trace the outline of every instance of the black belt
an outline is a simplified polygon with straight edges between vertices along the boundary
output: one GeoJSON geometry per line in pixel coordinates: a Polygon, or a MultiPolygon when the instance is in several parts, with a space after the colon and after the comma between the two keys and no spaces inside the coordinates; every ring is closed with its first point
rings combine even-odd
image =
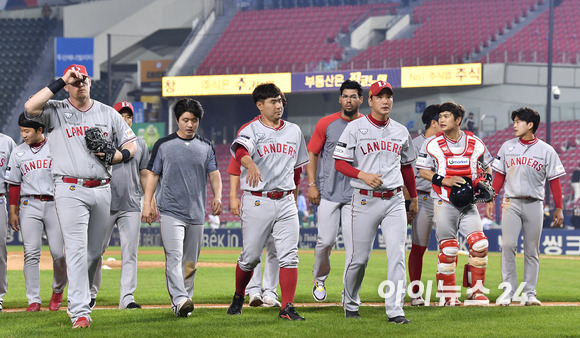
{"type": "Polygon", "coordinates": [[[24,195],[23,197],[33,198],[34,199],[38,199],[42,201],[54,201],[54,197],[50,195],[24,195]]]}
{"type": "Polygon", "coordinates": [[[397,188],[393,190],[391,190],[373,191],[361,189],[359,190],[361,195],[371,196],[380,198],[385,199],[391,198],[393,196],[397,193],[402,191],[402,188],[397,188]]]}
{"type": "Polygon", "coordinates": [[[423,195],[430,195],[430,192],[421,190],[417,190],[417,193],[423,195]]]}
{"type": "Polygon", "coordinates": [[[282,198],[292,193],[292,191],[250,191],[251,194],[255,196],[267,197],[268,198],[277,200],[282,198]]]}

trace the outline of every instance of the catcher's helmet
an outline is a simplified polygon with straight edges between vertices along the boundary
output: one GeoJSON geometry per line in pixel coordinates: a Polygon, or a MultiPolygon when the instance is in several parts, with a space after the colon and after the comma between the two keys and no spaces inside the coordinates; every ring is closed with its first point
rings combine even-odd
{"type": "Polygon", "coordinates": [[[472,180],[468,177],[463,177],[466,182],[459,187],[454,186],[451,190],[449,197],[451,204],[458,208],[463,208],[473,203],[473,193],[474,195],[472,184],[472,180]]]}

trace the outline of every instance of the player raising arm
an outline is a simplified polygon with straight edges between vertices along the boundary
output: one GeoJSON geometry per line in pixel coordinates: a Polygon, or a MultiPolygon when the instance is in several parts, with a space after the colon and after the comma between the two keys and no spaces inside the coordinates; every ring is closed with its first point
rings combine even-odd
{"type": "MultiPolygon", "coordinates": [[[[545,196],[545,186],[546,178],[549,182],[556,207],[553,226],[559,227],[563,222],[563,204],[560,177],[565,176],[565,170],[555,150],[548,144],[536,137],[535,133],[540,123],[540,116],[538,112],[530,108],[525,107],[512,111],[511,117],[516,138],[506,141],[501,147],[497,156],[492,165],[496,173],[492,184],[497,193],[505,185],[505,195],[502,205],[502,217],[501,221],[502,231],[502,281],[511,284],[511,290],[506,297],[498,301],[498,305],[508,306],[517,288],[516,255],[520,231],[522,231],[524,240],[524,275],[523,302],[527,305],[542,305],[536,297],[536,286],[538,282],[539,270],[539,248],[542,228],[543,212],[543,203],[545,196]]],[[[486,206],[487,216],[493,220],[494,201],[486,206]]]]}

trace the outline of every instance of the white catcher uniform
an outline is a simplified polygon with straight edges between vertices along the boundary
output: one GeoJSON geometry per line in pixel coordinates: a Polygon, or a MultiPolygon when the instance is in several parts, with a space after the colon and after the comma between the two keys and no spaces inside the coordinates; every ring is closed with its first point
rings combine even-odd
{"type": "Polygon", "coordinates": [[[345,247],[351,245],[352,257],[346,257],[344,279],[343,305],[345,310],[358,311],[360,304],[359,293],[367,263],[370,257],[375,236],[380,225],[385,240],[388,263],[388,273],[387,280],[393,283],[396,291],[385,299],[386,311],[389,318],[404,316],[403,305],[406,286],[405,242],[407,228],[405,204],[403,194],[403,178],[400,170],[402,165],[412,164],[416,156],[411,137],[406,127],[390,118],[385,126],[377,126],[366,116],[349,123],[339,139],[334,152],[334,159],[350,162],[354,168],[370,173],[380,174],[383,185],[374,191],[361,179],[351,178],[351,185],[354,189],[352,200],[352,221],[349,225],[352,230],[345,233],[345,247]],[[350,233],[352,238],[347,238],[350,233]]]}
{"type": "Polygon", "coordinates": [[[50,149],[53,162],[52,171],[55,186],[54,193],[57,214],[60,222],[65,245],[67,272],[69,282],[67,294],[69,312],[72,324],[80,317],[85,317],[90,321],[90,290],[101,255],[106,229],[106,223],[109,216],[111,197],[109,181],[111,176],[111,167],[104,164],[87,148],[84,131],[92,127],[99,127],[107,140],[120,147],[136,138],[134,133],[116,110],[93,99],[93,104],[87,111],[80,111],[71,104],[69,99],[60,101],[49,100],[38,117],[32,118],[26,113],[26,117],[46,125],[51,144],[50,149]]]}
{"type": "MultiPolygon", "coordinates": [[[[137,266],[141,219],[141,198],[143,194],[140,178],[140,170],[146,170],[150,158],[149,151],[144,139],[137,137],[136,142],[138,147],[132,159],[126,163],[121,163],[113,167],[111,181],[111,188],[112,194],[110,214],[107,224],[107,228],[102,253],[106,252],[116,223],[119,232],[121,247],[121,255],[122,259],[120,289],[119,309],[125,309],[129,303],[135,302],[134,295],[137,284],[137,266]]],[[[101,257],[91,289],[91,298],[95,299],[100,288],[102,275],[102,257],[101,257]]]]}
{"type": "Polygon", "coordinates": [[[510,283],[512,288],[508,298],[511,298],[517,288],[516,254],[519,234],[521,230],[524,238],[524,275],[523,280],[526,284],[523,289],[522,296],[535,295],[539,272],[539,248],[541,235],[543,215],[543,203],[545,196],[545,182],[553,180],[566,175],[565,170],[555,150],[548,144],[537,138],[529,144],[524,144],[518,137],[505,142],[501,147],[497,156],[492,164],[492,168],[499,173],[505,175],[505,192],[502,207],[502,244],[502,281],[510,283]]]}
{"type": "Polygon", "coordinates": [[[16,146],[15,142],[8,136],[0,133],[0,174],[1,172],[0,181],[0,312],[2,309],[3,297],[7,291],[7,253],[6,244],[8,225],[8,216],[6,202],[6,197],[7,191],[5,181],[4,182],[6,169],[9,161],[11,152],[16,146]]]}
{"type": "Polygon", "coordinates": [[[47,138],[37,147],[33,147],[24,143],[18,146],[13,150],[6,173],[6,182],[12,185],[20,185],[20,207],[19,218],[24,247],[24,272],[26,288],[26,293],[29,305],[33,303],[41,303],[40,290],[40,276],[39,263],[42,246],[42,231],[45,230],[48,239],[50,252],[53,259],[53,279],[52,288],[53,292],[58,294],[62,293],[67,282],[66,266],[63,239],[60,225],[58,221],[53,195],[54,187],[51,170],[52,162],[47,138]]]}

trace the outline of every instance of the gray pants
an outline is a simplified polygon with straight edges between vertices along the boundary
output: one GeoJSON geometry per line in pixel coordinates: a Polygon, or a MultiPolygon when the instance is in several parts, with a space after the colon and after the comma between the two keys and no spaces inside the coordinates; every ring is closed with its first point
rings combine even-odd
{"type": "Polygon", "coordinates": [[[315,260],[313,270],[313,277],[316,282],[325,282],[331,270],[330,260],[330,256],[332,249],[335,245],[340,225],[345,225],[347,219],[351,217],[351,207],[350,203],[339,203],[321,199],[318,209],[317,236],[317,240],[315,248],[315,260]]]}
{"type": "Polygon", "coordinates": [[[6,207],[6,200],[4,196],[0,196],[0,306],[3,302],[3,297],[7,291],[7,250],[6,245],[7,241],[8,219],[8,215],[6,207]]]}
{"type": "Polygon", "coordinates": [[[194,289],[194,281],[197,269],[197,264],[203,241],[203,224],[192,224],[186,223],[170,216],[161,214],[160,227],[161,237],[166,259],[166,282],[169,294],[171,299],[172,309],[175,312],[178,306],[183,300],[192,298],[194,289]]]}
{"type": "Polygon", "coordinates": [[[40,290],[40,275],[39,264],[42,246],[42,231],[45,229],[49,244],[49,248],[53,259],[53,275],[52,290],[56,293],[62,293],[67,282],[66,265],[66,261],[64,253],[64,248],[63,237],[56,213],[55,205],[54,201],[42,201],[38,199],[30,198],[22,198],[20,205],[20,215],[19,215],[24,251],[24,272],[26,288],[26,293],[29,305],[33,303],[41,303],[40,290]]]}
{"type": "Polygon", "coordinates": [[[434,218],[434,210],[433,199],[427,194],[422,194],[418,196],[418,212],[416,216],[412,222],[412,244],[419,245],[419,246],[428,247],[432,228],[433,228],[434,218]]]}
{"type": "Polygon", "coordinates": [[[536,295],[536,286],[538,281],[539,269],[539,250],[541,236],[543,215],[543,201],[528,199],[529,200],[509,198],[505,198],[502,207],[502,237],[501,244],[502,254],[501,258],[502,266],[502,280],[511,284],[512,289],[509,295],[511,298],[518,287],[517,282],[516,259],[517,246],[520,230],[523,234],[524,242],[524,275],[523,280],[526,284],[523,289],[522,295],[536,295]]]}
{"type": "Polygon", "coordinates": [[[385,299],[386,312],[389,318],[404,315],[403,304],[406,287],[405,242],[407,230],[405,205],[402,191],[388,199],[383,199],[376,197],[362,196],[356,188],[352,201],[352,223],[348,223],[352,230],[345,232],[345,242],[350,241],[346,251],[347,256],[345,264],[343,305],[345,310],[357,311],[360,305],[359,293],[364,276],[366,267],[371,254],[375,236],[380,225],[385,241],[388,265],[387,266],[387,278],[396,288],[400,281],[402,286],[385,299]]]}
{"type": "Polygon", "coordinates": [[[278,299],[278,295],[276,291],[279,280],[279,273],[280,269],[276,250],[274,243],[274,239],[271,235],[266,242],[266,260],[265,265],[261,263],[256,266],[252,277],[246,288],[246,294],[250,296],[250,297],[255,294],[259,294],[263,297],[269,296],[275,299],[278,299]],[[263,277],[263,281],[262,278],[262,266],[265,266],[263,277]]]}
{"type": "Polygon", "coordinates": [[[435,198],[433,202],[434,208],[434,219],[436,230],[436,236],[438,241],[449,239],[457,238],[459,232],[466,236],[476,231],[482,231],[483,228],[478,210],[476,205],[472,204],[462,209],[458,209],[449,203],[435,198]]]}
{"type": "MultiPolygon", "coordinates": [[[[122,259],[120,285],[120,290],[119,309],[125,309],[127,305],[135,301],[134,294],[137,284],[137,274],[138,252],[140,235],[141,213],[138,211],[111,211],[107,226],[107,231],[103,245],[103,255],[109,245],[109,243],[116,223],[119,232],[121,247],[121,255],[122,259]]],[[[101,285],[102,277],[102,256],[91,288],[91,298],[96,298],[101,285]]]]}

